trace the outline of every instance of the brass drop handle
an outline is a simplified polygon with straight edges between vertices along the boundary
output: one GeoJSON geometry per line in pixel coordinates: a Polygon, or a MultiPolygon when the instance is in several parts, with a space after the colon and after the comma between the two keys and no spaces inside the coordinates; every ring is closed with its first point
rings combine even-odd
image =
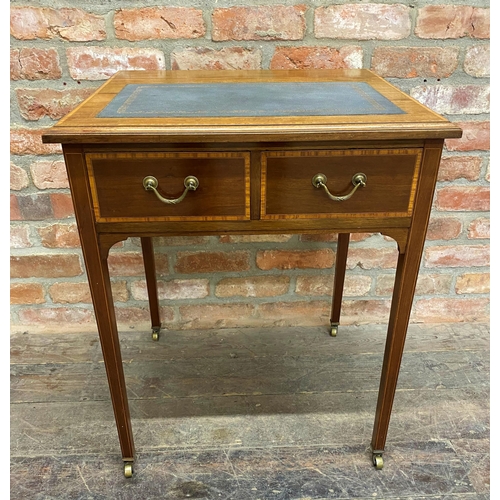
{"type": "Polygon", "coordinates": [[[313,186],[317,188],[323,187],[329,198],[335,201],[344,201],[350,199],[359,187],[365,187],[367,182],[367,176],[363,173],[358,173],[352,176],[352,183],[355,187],[348,194],[341,196],[337,196],[330,193],[326,184],[327,182],[327,176],[321,173],[319,173],[313,176],[312,181],[313,186]]]}
{"type": "Polygon", "coordinates": [[[188,176],[184,179],[184,183],[185,189],[181,196],[175,199],[169,199],[165,198],[159,193],[157,189],[158,185],[158,180],[153,176],[146,176],[143,180],[143,186],[146,191],[153,191],[159,200],[167,204],[177,204],[181,202],[185,197],[188,191],[195,191],[199,187],[199,183],[198,179],[194,176],[188,176]]]}

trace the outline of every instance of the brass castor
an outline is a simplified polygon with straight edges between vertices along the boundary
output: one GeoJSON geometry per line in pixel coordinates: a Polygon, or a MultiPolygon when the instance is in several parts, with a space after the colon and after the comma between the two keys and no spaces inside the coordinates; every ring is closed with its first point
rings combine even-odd
{"type": "Polygon", "coordinates": [[[157,341],[159,340],[160,328],[161,327],[154,327],[152,330],[152,339],[153,341],[157,341]]]}
{"type": "Polygon", "coordinates": [[[376,470],[380,470],[383,469],[384,462],[383,459],[382,455],[377,454],[373,454],[372,459],[374,467],[375,465],[376,470]]]}
{"type": "Polygon", "coordinates": [[[133,475],[133,464],[131,463],[125,463],[124,466],[124,474],[126,478],[131,478],[133,475]]]}
{"type": "Polygon", "coordinates": [[[332,323],[331,325],[330,332],[330,336],[335,337],[337,336],[339,326],[338,323],[332,323]]]}

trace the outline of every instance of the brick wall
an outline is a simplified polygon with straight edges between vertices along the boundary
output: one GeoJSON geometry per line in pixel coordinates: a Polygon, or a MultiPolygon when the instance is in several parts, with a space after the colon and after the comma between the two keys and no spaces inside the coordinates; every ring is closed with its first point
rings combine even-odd
{"type": "MultiPolygon", "coordinates": [[[[94,320],[60,146],[41,144],[40,133],[76,106],[118,69],[222,69],[371,68],[409,94],[464,128],[464,138],[446,143],[411,321],[430,322],[483,321],[488,319],[489,293],[489,2],[485,0],[419,0],[383,1],[270,0],[242,2],[222,0],[215,3],[198,0],[187,1],[11,0],[11,276],[12,330],[82,331],[96,328],[94,320]]],[[[177,328],[206,328],[214,326],[327,324],[336,242],[336,236],[286,235],[267,236],[175,237],[155,239],[159,284],[164,324],[177,328]]],[[[349,255],[343,322],[387,322],[396,260],[395,242],[377,234],[354,235],[349,255]]],[[[112,249],[110,263],[118,321],[124,327],[145,328],[149,320],[139,241],[132,238],[112,249]]]]}

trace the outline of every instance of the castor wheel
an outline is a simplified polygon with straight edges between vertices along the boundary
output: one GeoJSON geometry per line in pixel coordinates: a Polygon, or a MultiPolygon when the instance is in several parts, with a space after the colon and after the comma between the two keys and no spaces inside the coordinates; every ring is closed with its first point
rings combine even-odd
{"type": "Polygon", "coordinates": [[[372,458],[373,464],[377,470],[381,470],[383,467],[384,463],[383,458],[382,456],[378,454],[374,454],[372,458]]]}
{"type": "Polygon", "coordinates": [[[338,327],[339,327],[338,323],[332,323],[330,329],[330,336],[335,337],[337,336],[338,331],[338,327]]]}
{"type": "Polygon", "coordinates": [[[133,464],[131,463],[125,463],[124,466],[124,474],[126,478],[131,478],[133,475],[133,464]]]}
{"type": "Polygon", "coordinates": [[[152,339],[153,341],[157,341],[159,340],[160,328],[158,327],[156,327],[152,329],[152,339]]]}

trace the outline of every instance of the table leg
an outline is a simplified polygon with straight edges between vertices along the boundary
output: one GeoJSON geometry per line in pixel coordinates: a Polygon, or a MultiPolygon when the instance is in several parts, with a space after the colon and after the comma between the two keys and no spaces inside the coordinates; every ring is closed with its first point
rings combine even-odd
{"type": "Polygon", "coordinates": [[[154,253],[152,238],[148,237],[141,237],[141,244],[143,256],[147,289],[150,311],[152,327],[152,336],[153,340],[158,340],[161,327],[157,286],[154,253]]]}
{"type": "Polygon", "coordinates": [[[338,331],[343,293],[346,269],[349,243],[350,237],[350,233],[339,233],[336,254],[336,258],[334,276],[334,283],[332,300],[331,319],[330,318],[331,324],[330,335],[334,337],[337,335],[338,331]]]}

